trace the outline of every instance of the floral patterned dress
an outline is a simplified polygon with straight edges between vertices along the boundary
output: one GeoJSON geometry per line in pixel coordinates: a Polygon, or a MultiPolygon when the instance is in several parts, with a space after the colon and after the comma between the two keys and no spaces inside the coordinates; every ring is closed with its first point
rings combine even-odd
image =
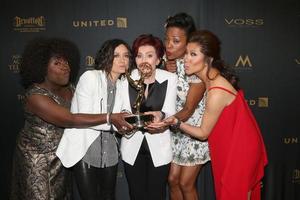
{"type": "MultiPolygon", "coordinates": [[[[63,129],[47,122],[35,115],[29,112],[25,108],[25,123],[24,127],[18,136],[13,163],[12,178],[12,187],[10,199],[15,200],[67,200],[72,199],[71,194],[71,174],[69,170],[65,169],[59,159],[55,154],[58,145],[63,133],[63,129]]],[[[67,102],[63,99],[47,90],[34,85],[26,91],[25,97],[35,94],[44,95],[49,97],[55,101],[58,104],[68,108],[70,107],[70,102],[67,102]]],[[[74,88],[70,86],[70,90],[73,92],[74,88]]]]}
{"type": "MultiPolygon", "coordinates": [[[[190,136],[180,132],[172,133],[172,143],[173,159],[173,163],[183,166],[192,166],[205,163],[210,160],[209,150],[207,142],[203,142],[196,139],[190,137],[190,136]]],[[[186,76],[184,69],[184,63],[182,59],[178,59],[176,62],[177,68],[178,81],[177,85],[177,89],[176,112],[180,111],[183,107],[185,103],[187,94],[189,89],[189,83],[198,83],[202,81],[194,75],[192,76],[186,76]]],[[[202,118],[205,109],[206,91],[202,99],[199,103],[193,114],[186,122],[191,125],[200,126],[202,118]]]]}

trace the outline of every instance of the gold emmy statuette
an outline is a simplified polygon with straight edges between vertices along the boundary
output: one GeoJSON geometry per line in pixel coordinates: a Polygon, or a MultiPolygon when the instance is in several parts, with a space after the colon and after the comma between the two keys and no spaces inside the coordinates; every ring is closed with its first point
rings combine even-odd
{"type": "Polygon", "coordinates": [[[146,122],[150,122],[153,120],[154,116],[150,114],[144,114],[140,112],[140,107],[144,97],[145,93],[144,83],[144,79],[152,74],[152,69],[149,63],[142,63],[139,70],[140,74],[140,79],[138,80],[133,80],[127,70],[126,70],[125,74],[130,85],[136,89],[137,91],[137,96],[134,103],[133,108],[136,112],[125,118],[125,120],[131,124],[137,129],[143,129],[143,127],[148,123],[146,122]]]}

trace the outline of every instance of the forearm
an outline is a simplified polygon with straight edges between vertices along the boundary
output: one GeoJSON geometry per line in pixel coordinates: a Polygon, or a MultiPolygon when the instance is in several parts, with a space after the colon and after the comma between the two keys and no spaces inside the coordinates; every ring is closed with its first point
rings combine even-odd
{"type": "Polygon", "coordinates": [[[184,108],[175,114],[176,117],[180,119],[180,120],[184,122],[188,120],[193,114],[195,109],[193,108],[188,108],[184,107],[184,108]]]}
{"type": "Polygon", "coordinates": [[[107,114],[83,114],[79,113],[77,114],[71,114],[67,119],[63,121],[62,119],[61,124],[61,126],[68,128],[85,128],[98,125],[107,123],[107,114]]]}
{"type": "Polygon", "coordinates": [[[187,134],[200,140],[207,140],[208,136],[208,134],[204,131],[201,129],[201,127],[192,126],[186,123],[181,123],[179,128],[184,132],[187,134]]]}

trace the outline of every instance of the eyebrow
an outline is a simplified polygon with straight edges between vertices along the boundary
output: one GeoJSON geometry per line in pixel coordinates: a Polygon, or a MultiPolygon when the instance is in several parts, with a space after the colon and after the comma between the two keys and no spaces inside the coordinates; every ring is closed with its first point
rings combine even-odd
{"type": "Polygon", "coordinates": [[[129,54],[129,52],[127,51],[125,52],[114,52],[114,54],[129,54]]]}
{"type": "MultiPolygon", "coordinates": [[[[175,35],[176,34],[170,36],[173,37],[184,37],[185,35],[186,34],[181,34],[175,35]]],[[[167,34],[166,35],[167,37],[167,34]]]]}
{"type": "MultiPolygon", "coordinates": [[[[146,53],[144,54],[155,53],[157,52],[151,50],[151,51],[144,52],[146,53]]],[[[138,52],[138,54],[141,54],[141,52],[138,52]]]]}

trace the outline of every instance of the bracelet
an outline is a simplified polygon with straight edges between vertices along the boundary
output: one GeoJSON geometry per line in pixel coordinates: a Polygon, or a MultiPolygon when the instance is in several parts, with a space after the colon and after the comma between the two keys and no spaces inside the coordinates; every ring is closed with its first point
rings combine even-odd
{"type": "Polygon", "coordinates": [[[178,132],[180,128],[181,122],[181,121],[178,117],[174,116],[177,120],[177,123],[169,126],[169,129],[173,132],[178,132]]]}
{"type": "Polygon", "coordinates": [[[111,113],[107,113],[106,118],[106,122],[109,127],[111,125],[110,118],[111,113]]]}
{"type": "Polygon", "coordinates": [[[179,118],[175,116],[176,120],[177,118],[177,123],[175,124],[177,128],[178,129],[179,129],[182,122],[179,118]]]}

